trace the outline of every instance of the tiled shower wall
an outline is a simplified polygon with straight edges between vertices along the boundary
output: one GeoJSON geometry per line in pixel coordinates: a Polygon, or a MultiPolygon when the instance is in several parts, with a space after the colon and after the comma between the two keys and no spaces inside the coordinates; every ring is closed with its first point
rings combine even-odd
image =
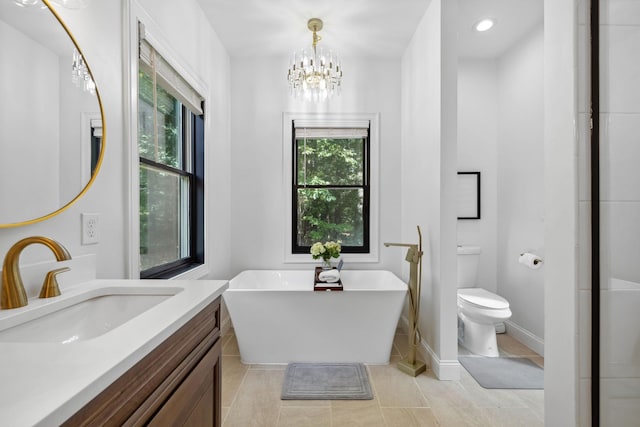
{"type": "Polygon", "coordinates": [[[600,59],[601,63],[600,90],[601,95],[600,134],[600,158],[601,262],[601,343],[600,347],[601,385],[601,425],[631,426],[637,424],[640,417],[640,184],[640,57],[640,1],[622,0],[600,0],[600,59]]]}
{"type": "MultiPolygon", "coordinates": [[[[600,0],[600,259],[601,324],[600,331],[600,425],[613,426],[635,426],[640,418],[640,154],[640,0],[600,0]]],[[[590,275],[589,264],[590,218],[589,174],[588,87],[588,0],[583,0],[580,9],[579,65],[580,76],[579,101],[581,142],[579,155],[581,167],[580,188],[580,214],[581,218],[580,241],[581,260],[580,279],[580,349],[581,407],[580,425],[589,426],[590,350],[590,275]]]]}
{"type": "Polygon", "coordinates": [[[578,155],[579,159],[579,269],[578,277],[579,281],[579,358],[579,425],[585,427],[591,426],[590,395],[591,383],[591,339],[591,260],[591,218],[590,211],[591,207],[590,186],[590,132],[589,128],[590,94],[590,80],[589,29],[589,0],[579,0],[578,17],[578,91],[578,107],[579,119],[578,123],[579,141],[578,155]]]}

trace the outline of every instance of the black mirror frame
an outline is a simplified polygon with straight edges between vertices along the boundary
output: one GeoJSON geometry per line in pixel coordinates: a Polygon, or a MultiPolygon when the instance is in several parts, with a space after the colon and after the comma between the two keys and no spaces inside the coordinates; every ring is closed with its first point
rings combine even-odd
{"type": "Polygon", "coordinates": [[[460,204],[463,203],[467,205],[470,212],[475,209],[475,213],[466,214],[466,213],[461,216],[459,211],[457,219],[462,220],[481,219],[481,172],[477,171],[472,171],[468,172],[458,172],[458,181],[460,182],[461,176],[471,176],[471,179],[475,179],[475,194],[465,194],[461,193],[460,185],[458,188],[457,196],[458,206],[458,210],[460,210],[460,204]]]}

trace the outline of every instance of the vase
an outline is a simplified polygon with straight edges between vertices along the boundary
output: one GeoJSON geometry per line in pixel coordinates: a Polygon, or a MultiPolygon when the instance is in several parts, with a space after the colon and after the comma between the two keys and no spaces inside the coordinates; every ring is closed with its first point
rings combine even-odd
{"type": "Polygon", "coordinates": [[[330,258],[328,259],[322,259],[322,261],[321,266],[323,270],[329,270],[333,268],[333,266],[330,258]]]}

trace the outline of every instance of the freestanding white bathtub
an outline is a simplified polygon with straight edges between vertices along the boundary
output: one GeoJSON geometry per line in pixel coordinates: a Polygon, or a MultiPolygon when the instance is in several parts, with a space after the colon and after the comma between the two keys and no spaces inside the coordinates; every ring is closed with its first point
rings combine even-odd
{"type": "Polygon", "coordinates": [[[293,270],[276,271],[268,270],[250,270],[240,273],[230,281],[228,288],[223,294],[237,338],[242,362],[248,364],[284,364],[292,362],[357,362],[373,364],[385,364],[389,362],[394,335],[407,292],[407,285],[391,272],[367,270],[351,271],[342,270],[341,277],[344,291],[313,291],[314,273],[311,269],[307,271],[293,270]]]}

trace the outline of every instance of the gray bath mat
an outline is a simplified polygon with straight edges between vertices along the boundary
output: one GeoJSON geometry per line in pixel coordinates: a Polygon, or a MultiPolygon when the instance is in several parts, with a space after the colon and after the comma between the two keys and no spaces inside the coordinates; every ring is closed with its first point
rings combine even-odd
{"type": "Polygon", "coordinates": [[[459,361],[482,387],[489,389],[544,389],[544,370],[529,359],[525,358],[484,357],[476,356],[460,356],[459,361]]]}
{"type": "Polygon", "coordinates": [[[290,363],[286,369],[281,398],[283,400],[371,400],[373,396],[366,368],[363,364],[353,363],[290,363]]]}

